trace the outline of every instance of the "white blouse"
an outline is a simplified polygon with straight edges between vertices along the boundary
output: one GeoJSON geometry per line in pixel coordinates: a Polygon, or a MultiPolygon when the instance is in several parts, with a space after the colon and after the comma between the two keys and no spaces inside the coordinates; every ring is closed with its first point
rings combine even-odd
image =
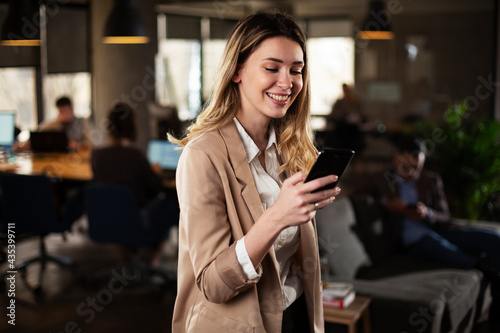
{"type": "MultiPolygon", "coordinates": [[[[265,159],[266,171],[262,166],[258,158],[261,153],[257,146],[245,130],[238,120],[234,118],[239,133],[242,139],[244,145],[251,170],[261,201],[264,210],[271,206],[276,201],[282,185],[282,183],[277,172],[279,166],[276,143],[276,136],[274,128],[271,126],[269,132],[269,140],[265,152],[265,159]]],[[[283,309],[285,309],[303,293],[303,284],[299,274],[298,268],[292,265],[292,260],[300,242],[300,234],[298,226],[293,226],[284,229],[279,235],[273,245],[279,267],[280,281],[282,289],[283,309]]],[[[260,276],[256,271],[248,255],[243,238],[237,241],[236,252],[238,259],[250,281],[260,276]]]]}

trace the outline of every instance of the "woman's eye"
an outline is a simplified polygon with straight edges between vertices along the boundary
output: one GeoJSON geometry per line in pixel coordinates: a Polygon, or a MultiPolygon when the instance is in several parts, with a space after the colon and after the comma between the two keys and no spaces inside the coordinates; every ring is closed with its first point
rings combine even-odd
{"type": "Polygon", "coordinates": [[[293,70],[292,69],[291,74],[296,75],[301,75],[302,73],[302,71],[300,70],[293,70]]]}
{"type": "Polygon", "coordinates": [[[279,69],[271,68],[264,68],[268,71],[273,72],[277,72],[278,70],[279,69]]]}

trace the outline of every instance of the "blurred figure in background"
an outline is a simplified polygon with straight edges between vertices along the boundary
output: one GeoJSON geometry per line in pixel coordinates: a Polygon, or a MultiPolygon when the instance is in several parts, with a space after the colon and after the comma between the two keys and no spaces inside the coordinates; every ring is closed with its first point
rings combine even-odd
{"type": "MultiPolygon", "coordinates": [[[[105,184],[116,184],[130,186],[134,191],[139,208],[145,209],[153,200],[164,200],[172,212],[172,216],[166,216],[164,225],[151,225],[150,228],[158,228],[158,232],[164,232],[166,236],[170,226],[167,221],[178,221],[174,215],[178,215],[177,200],[174,195],[163,188],[160,174],[162,169],[152,167],[143,152],[134,146],[136,135],[135,117],[132,109],[126,104],[118,104],[108,113],[108,130],[111,137],[111,142],[109,146],[93,150],[91,157],[91,161],[93,173],[93,182],[105,184]]],[[[158,267],[162,257],[163,241],[152,249],[149,260],[152,267],[158,267]]],[[[122,260],[124,264],[130,259],[131,253],[128,248],[122,248],[122,260]]]]}
{"type": "Polygon", "coordinates": [[[57,99],[56,104],[58,111],[58,115],[56,119],[51,120],[41,123],[39,129],[41,131],[63,131],[67,134],[69,142],[69,148],[72,150],[85,150],[90,151],[93,145],[91,138],[92,125],[88,119],[84,118],[75,117],[72,103],[69,97],[64,96],[57,99]]]}
{"type": "Polygon", "coordinates": [[[500,322],[498,316],[500,312],[500,234],[496,231],[484,228],[459,225],[453,222],[448,206],[440,174],[424,170],[426,148],[423,141],[417,137],[409,136],[399,141],[398,150],[393,159],[394,170],[386,172],[377,179],[378,196],[388,214],[392,229],[395,242],[411,255],[417,258],[434,260],[449,265],[462,268],[475,268],[481,270],[491,283],[491,293],[493,300],[490,310],[490,321],[496,325],[500,322]]]}
{"type": "Polygon", "coordinates": [[[355,150],[359,154],[365,146],[365,134],[363,130],[363,125],[366,120],[362,111],[361,104],[355,95],[350,86],[344,83],[342,86],[343,97],[337,100],[333,106],[331,113],[326,117],[327,123],[327,133],[326,146],[337,148],[347,148],[355,150]]]}
{"type": "Polygon", "coordinates": [[[364,117],[361,109],[361,105],[354,93],[351,87],[345,83],[342,84],[343,97],[338,99],[333,106],[332,111],[328,118],[329,119],[335,122],[344,122],[350,124],[356,124],[360,123],[364,121],[364,117]]]}

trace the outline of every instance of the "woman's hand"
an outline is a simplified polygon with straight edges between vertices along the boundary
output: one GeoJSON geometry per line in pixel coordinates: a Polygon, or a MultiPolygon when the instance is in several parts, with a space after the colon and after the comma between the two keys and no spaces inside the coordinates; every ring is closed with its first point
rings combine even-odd
{"type": "Polygon", "coordinates": [[[328,176],[320,178],[304,183],[306,176],[302,171],[285,180],[275,203],[264,212],[264,213],[256,222],[246,235],[244,240],[248,255],[256,268],[281,231],[290,226],[297,226],[307,222],[316,216],[316,210],[324,207],[334,201],[335,197],[340,191],[339,187],[330,190],[326,190],[313,193],[311,192],[331,183],[337,180],[338,176],[328,176]]]}
{"type": "Polygon", "coordinates": [[[270,220],[282,229],[291,226],[299,225],[305,223],[314,218],[316,214],[316,210],[322,208],[331,203],[335,200],[335,196],[341,192],[339,186],[333,189],[321,191],[313,193],[312,192],[324,186],[332,183],[339,178],[333,175],[323,177],[304,183],[306,176],[303,172],[298,172],[291,177],[285,180],[282,187],[276,202],[266,211],[270,220]]]}

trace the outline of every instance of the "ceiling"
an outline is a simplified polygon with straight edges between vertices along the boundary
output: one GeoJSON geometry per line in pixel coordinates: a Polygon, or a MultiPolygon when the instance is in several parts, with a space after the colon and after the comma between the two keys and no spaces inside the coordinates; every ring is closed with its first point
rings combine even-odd
{"type": "MultiPolygon", "coordinates": [[[[369,0],[277,0],[273,1],[257,0],[189,0],[177,1],[157,0],[158,6],[162,11],[173,13],[186,14],[198,13],[200,15],[218,14],[222,13],[226,16],[230,16],[241,17],[241,15],[260,9],[276,6],[287,8],[288,11],[297,17],[303,18],[314,17],[337,16],[365,17],[368,8],[369,0]]],[[[411,14],[467,12],[476,11],[493,10],[495,0],[421,0],[417,1],[407,0],[398,0],[385,3],[395,4],[392,10],[407,14],[411,14]]]]}
{"type": "MultiPolygon", "coordinates": [[[[223,16],[229,18],[239,18],[248,13],[259,9],[271,7],[283,7],[298,18],[303,18],[335,16],[349,16],[355,18],[364,17],[368,9],[369,0],[276,0],[272,1],[266,0],[155,0],[158,10],[163,12],[201,16],[223,16]]],[[[403,14],[452,13],[494,10],[495,0],[390,0],[385,1],[394,5],[394,9],[403,14]]],[[[68,0],[68,4],[85,5],[89,4],[92,0],[68,0]]]]}

